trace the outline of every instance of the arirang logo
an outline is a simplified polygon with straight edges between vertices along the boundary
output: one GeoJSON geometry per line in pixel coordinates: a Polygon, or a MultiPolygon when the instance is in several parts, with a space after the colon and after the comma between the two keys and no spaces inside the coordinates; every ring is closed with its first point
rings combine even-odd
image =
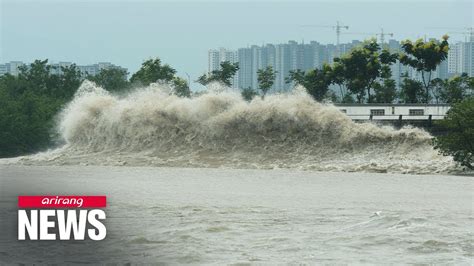
{"type": "Polygon", "coordinates": [[[106,236],[106,228],[102,221],[106,219],[106,213],[101,209],[97,208],[106,208],[106,196],[18,196],[18,240],[27,240],[27,235],[29,240],[85,240],[86,236],[92,240],[103,240],[106,236]]]}

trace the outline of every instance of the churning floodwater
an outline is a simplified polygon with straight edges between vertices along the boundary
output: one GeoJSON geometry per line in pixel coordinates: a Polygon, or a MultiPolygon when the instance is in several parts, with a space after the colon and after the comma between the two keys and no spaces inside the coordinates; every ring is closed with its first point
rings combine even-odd
{"type": "Polygon", "coordinates": [[[174,264],[293,263],[369,263],[374,264],[409,263],[470,265],[474,260],[473,199],[474,184],[472,177],[464,176],[363,173],[341,173],[286,170],[250,170],[228,169],[90,166],[27,166],[9,165],[0,168],[0,220],[2,231],[0,235],[0,262],[7,264],[25,262],[71,264],[125,263],[140,264],[162,263],[174,264]],[[16,195],[33,195],[37,194],[108,195],[108,201],[106,226],[108,234],[104,241],[16,241],[16,195]]]}
{"type": "Polygon", "coordinates": [[[243,169],[274,169],[283,168],[307,170],[349,172],[355,171],[423,174],[459,172],[451,158],[440,155],[432,147],[432,138],[429,133],[417,128],[405,128],[397,130],[368,123],[362,124],[355,123],[333,105],[316,103],[302,88],[296,88],[292,93],[269,95],[263,100],[258,97],[249,103],[243,100],[239,93],[231,92],[216,85],[206,93],[192,98],[181,98],[171,94],[166,86],[154,84],[146,88],[139,89],[126,95],[113,95],[87,81],[79,89],[74,99],[59,115],[57,131],[61,142],[66,144],[60,148],[33,156],[16,159],[16,163],[48,165],[106,165],[238,168],[243,169]]]}

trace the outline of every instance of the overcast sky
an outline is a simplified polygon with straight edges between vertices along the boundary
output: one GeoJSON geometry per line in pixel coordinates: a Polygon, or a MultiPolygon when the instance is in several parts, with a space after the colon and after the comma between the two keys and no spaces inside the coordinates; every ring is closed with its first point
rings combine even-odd
{"type": "MultiPolygon", "coordinates": [[[[207,69],[207,50],[222,47],[233,49],[253,44],[274,43],[285,43],[289,40],[308,42],[314,40],[323,43],[335,43],[336,37],[335,32],[329,28],[317,27],[301,27],[308,24],[331,25],[338,21],[351,27],[346,32],[368,33],[377,32],[383,27],[386,32],[393,32],[395,39],[426,37],[439,37],[448,32],[458,32],[473,25],[474,8],[473,1],[446,0],[442,1],[415,0],[391,1],[293,1],[113,1],[109,0],[95,1],[53,1],[49,0],[24,1],[0,0],[0,63],[17,60],[26,62],[48,58],[51,62],[70,61],[80,64],[90,64],[105,60],[127,68],[132,73],[137,70],[144,59],[157,56],[178,70],[178,74],[185,77],[185,71],[194,79],[207,69]]],[[[365,38],[369,36],[348,34],[341,37],[342,42],[365,38]]],[[[460,34],[451,34],[451,40],[456,41],[465,38],[460,34]]]]}

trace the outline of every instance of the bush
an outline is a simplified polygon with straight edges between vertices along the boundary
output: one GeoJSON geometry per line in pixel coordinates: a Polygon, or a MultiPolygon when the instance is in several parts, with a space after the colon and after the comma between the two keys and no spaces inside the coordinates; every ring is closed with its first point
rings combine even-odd
{"type": "Polygon", "coordinates": [[[454,104],[447,114],[444,120],[440,121],[441,126],[448,130],[448,134],[434,138],[434,147],[439,150],[442,155],[451,155],[455,161],[470,169],[474,169],[474,97],[470,97],[458,103],[454,104]]]}

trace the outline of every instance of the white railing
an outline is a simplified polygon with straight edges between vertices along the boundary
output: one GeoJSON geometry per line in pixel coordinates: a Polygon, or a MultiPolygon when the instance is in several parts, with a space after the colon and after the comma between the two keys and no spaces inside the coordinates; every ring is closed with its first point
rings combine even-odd
{"type": "Polygon", "coordinates": [[[353,120],[392,120],[396,121],[397,120],[401,121],[405,120],[428,120],[426,121],[435,120],[440,120],[444,119],[445,115],[357,115],[347,114],[347,116],[351,118],[353,120]]]}

